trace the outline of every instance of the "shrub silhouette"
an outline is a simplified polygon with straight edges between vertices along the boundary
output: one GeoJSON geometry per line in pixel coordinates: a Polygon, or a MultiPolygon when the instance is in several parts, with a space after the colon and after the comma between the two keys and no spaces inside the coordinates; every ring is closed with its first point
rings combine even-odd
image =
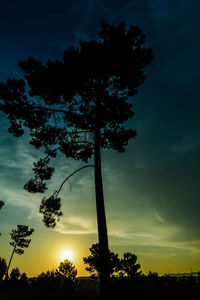
{"type": "Polygon", "coordinates": [[[138,271],[140,268],[140,264],[136,263],[137,261],[137,256],[134,254],[127,252],[125,253],[124,253],[123,257],[120,261],[119,268],[119,275],[123,277],[124,276],[129,277],[127,278],[132,279],[141,275],[142,271],[138,271]]]}
{"type": "Polygon", "coordinates": [[[73,263],[68,260],[64,260],[66,261],[60,263],[58,269],[41,273],[36,279],[36,280],[33,285],[34,289],[35,289],[40,293],[44,293],[44,296],[47,297],[47,295],[51,295],[52,299],[59,299],[66,296],[66,294],[69,298],[75,292],[75,288],[76,284],[75,279],[77,275],[77,271],[74,266],[73,263]]]}
{"type": "Polygon", "coordinates": [[[17,268],[13,268],[10,273],[10,277],[9,275],[10,280],[15,281],[20,279],[21,274],[19,268],[15,267],[17,268]]]}

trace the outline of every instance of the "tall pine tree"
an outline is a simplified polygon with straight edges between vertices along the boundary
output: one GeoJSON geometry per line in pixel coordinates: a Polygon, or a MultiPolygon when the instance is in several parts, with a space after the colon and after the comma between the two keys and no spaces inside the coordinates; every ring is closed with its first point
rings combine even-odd
{"type": "MultiPolygon", "coordinates": [[[[80,170],[90,166],[94,167],[94,175],[96,194],[96,200],[98,231],[101,260],[100,280],[102,290],[105,290],[109,280],[108,261],[108,241],[105,212],[101,164],[101,149],[111,149],[120,152],[124,152],[129,140],[136,135],[135,130],[127,129],[125,125],[126,121],[134,116],[132,105],[128,99],[138,93],[138,88],[145,80],[144,69],[153,59],[152,49],[144,47],[145,37],[137,26],[131,26],[127,29],[126,24],[122,22],[117,26],[102,21],[98,40],[90,41],[80,41],[78,48],[72,47],[65,51],[61,60],[49,61],[45,64],[31,57],[18,64],[25,74],[23,79],[9,79],[4,83],[0,82],[0,109],[8,116],[10,123],[9,132],[18,137],[23,135],[25,127],[29,129],[30,137],[30,143],[37,149],[42,148],[47,156],[34,163],[33,169],[35,176],[24,186],[30,192],[43,192],[47,189],[45,181],[51,178],[54,170],[49,164],[51,158],[56,156],[59,150],[68,158],[70,157],[87,163],[90,158],[94,157],[94,164],[84,165],[80,170]]],[[[44,215],[44,221],[47,226],[54,227],[61,214],[61,200],[58,196],[60,190],[66,179],[58,190],[50,198],[43,198],[40,210],[44,215]]]]}

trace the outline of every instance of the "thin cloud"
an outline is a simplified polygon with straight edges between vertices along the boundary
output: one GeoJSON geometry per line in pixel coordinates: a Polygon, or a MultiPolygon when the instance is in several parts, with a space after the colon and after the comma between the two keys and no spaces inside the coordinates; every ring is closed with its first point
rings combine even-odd
{"type": "Polygon", "coordinates": [[[80,217],[75,217],[77,218],[65,218],[65,220],[58,223],[55,228],[54,231],[55,231],[61,234],[68,235],[86,235],[93,234],[97,232],[96,228],[93,228],[93,227],[89,221],[84,221],[86,220],[80,217]]]}

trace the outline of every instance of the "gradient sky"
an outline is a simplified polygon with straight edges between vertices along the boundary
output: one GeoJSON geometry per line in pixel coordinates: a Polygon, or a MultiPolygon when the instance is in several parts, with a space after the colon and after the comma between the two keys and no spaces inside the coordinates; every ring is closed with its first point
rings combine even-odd
{"type": "MultiPolygon", "coordinates": [[[[199,199],[200,159],[200,121],[199,81],[200,59],[200,21],[199,17],[200,5],[199,0],[128,0],[81,0],[55,1],[45,0],[15,1],[8,0],[1,3],[0,33],[0,82],[10,77],[20,77],[21,72],[17,65],[19,60],[25,60],[30,56],[45,61],[62,57],[63,51],[72,45],[77,45],[79,39],[88,40],[96,39],[100,28],[98,23],[102,19],[117,24],[123,20],[129,25],[138,25],[147,37],[147,45],[153,48],[155,59],[146,71],[147,78],[138,95],[132,99],[136,115],[129,123],[132,128],[137,130],[137,138],[130,142],[126,152],[122,154],[106,151],[102,152],[102,162],[110,249],[120,255],[128,251],[135,252],[144,274],[151,270],[162,274],[172,272],[187,272],[200,270],[200,203],[199,199]]],[[[83,268],[82,257],[89,254],[89,247],[97,241],[97,233],[93,170],[87,169],[74,176],[71,180],[72,190],[67,183],[62,191],[63,208],[64,216],[54,230],[46,228],[38,211],[42,195],[31,195],[22,188],[32,175],[32,163],[42,155],[27,143],[27,136],[17,139],[7,133],[7,118],[0,113],[0,200],[5,201],[5,206],[0,212],[0,256],[8,260],[12,250],[9,244],[11,230],[19,224],[25,224],[35,228],[30,246],[22,256],[15,255],[11,268],[18,266],[22,272],[26,272],[31,277],[43,271],[57,267],[60,259],[59,254],[63,249],[71,249],[74,253],[74,262],[78,269],[78,276],[89,274],[83,268]]],[[[83,164],[60,156],[53,163],[56,169],[53,179],[48,183],[49,189],[45,196],[51,195],[52,191],[57,189],[63,178],[83,164]]]]}

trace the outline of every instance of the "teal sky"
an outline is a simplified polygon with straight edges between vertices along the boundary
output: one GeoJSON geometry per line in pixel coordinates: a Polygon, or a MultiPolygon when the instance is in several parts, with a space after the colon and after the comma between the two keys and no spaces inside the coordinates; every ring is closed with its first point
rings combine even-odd
{"type": "MultiPolygon", "coordinates": [[[[196,271],[200,270],[200,212],[199,189],[200,167],[199,75],[200,63],[199,57],[200,41],[199,1],[172,1],[168,0],[158,1],[115,1],[85,0],[81,1],[29,1],[7,2],[2,5],[2,17],[0,21],[0,81],[4,81],[7,77],[20,77],[20,71],[17,66],[18,61],[27,59],[30,55],[43,61],[61,57],[64,50],[71,45],[76,45],[79,39],[96,39],[99,29],[99,21],[103,19],[116,24],[123,20],[128,24],[138,25],[147,36],[147,45],[153,48],[155,59],[146,72],[147,78],[138,95],[131,100],[134,105],[135,116],[128,124],[137,131],[137,137],[131,141],[124,154],[119,154],[112,151],[102,151],[102,161],[105,197],[110,248],[121,255],[125,252],[130,251],[136,254],[144,272],[151,270],[161,273],[196,271]]],[[[31,276],[58,266],[60,250],[68,248],[74,250],[74,262],[79,270],[79,275],[86,274],[81,258],[89,254],[89,247],[97,241],[97,233],[93,170],[85,169],[70,179],[71,189],[67,183],[61,193],[64,216],[54,230],[46,228],[38,211],[42,195],[32,195],[24,190],[23,186],[32,175],[32,165],[42,154],[29,145],[27,136],[17,139],[7,133],[8,122],[4,115],[0,113],[0,199],[6,203],[0,214],[0,257],[4,257],[8,260],[11,252],[9,232],[19,224],[25,224],[35,228],[31,245],[22,256],[15,256],[12,267],[17,266],[31,276]]],[[[45,195],[51,195],[52,191],[58,188],[63,179],[83,164],[60,156],[53,161],[56,171],[52,179],[48,184],[49,188],[45,195]]]]}

